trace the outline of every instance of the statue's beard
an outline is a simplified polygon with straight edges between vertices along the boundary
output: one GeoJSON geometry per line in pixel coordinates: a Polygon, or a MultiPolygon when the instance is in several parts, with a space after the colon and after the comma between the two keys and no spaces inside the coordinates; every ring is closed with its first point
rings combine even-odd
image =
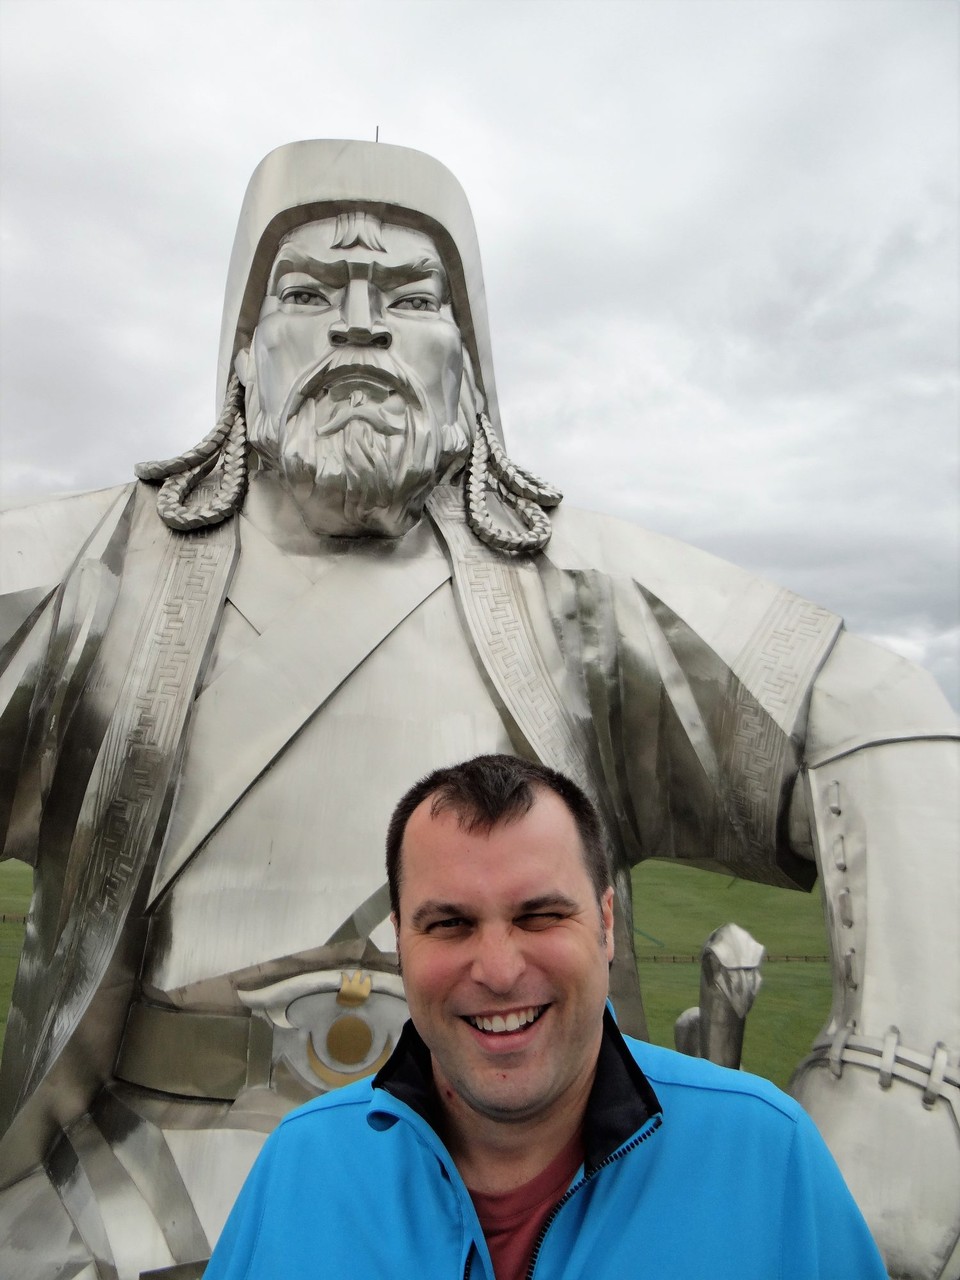
{"type": "Polygon", "coordinates": [[[291,394],[278,422],[271,421],[262,411],[254,388],[248,387],[248,407],[254,409],[250,441],[279,467],[281,481],[295,502],[307,527],[315,533],[333,536],[401,536],[417,522],[434,487],[458,469],[469,452],[470,441],[459,423],[439,423],[418,380],[406,370],[401,371],[385,352],[337,352],[303,380],[291,394]]]}

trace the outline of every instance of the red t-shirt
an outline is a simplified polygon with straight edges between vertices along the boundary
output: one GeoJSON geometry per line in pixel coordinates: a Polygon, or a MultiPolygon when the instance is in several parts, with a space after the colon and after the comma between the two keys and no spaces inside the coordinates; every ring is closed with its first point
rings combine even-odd
{"type": "Polygon", "coordinates": [[[483,1193],[470,1191],[491,1256],[496,1280],[524,1280],[531,1256],[540,1231],[548,1215],[569,1187],[584,1158],[581,1138],[579,1133],[540,1174],[515,1190],[503,1193],[483,1193]]]}

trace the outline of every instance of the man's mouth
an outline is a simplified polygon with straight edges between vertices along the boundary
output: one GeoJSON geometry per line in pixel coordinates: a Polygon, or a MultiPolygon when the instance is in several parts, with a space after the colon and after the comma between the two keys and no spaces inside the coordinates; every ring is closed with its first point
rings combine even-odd
{"type": "Polygon", "coordinates": [[[525,1009],[512,1011],[504,1014],[465,1016],[465,1021],[477,1029],[488,1033],[499,1034],[515,1032],[533,1024],[542,1016],[548,1005],[529,1007],[525,1009]]]}

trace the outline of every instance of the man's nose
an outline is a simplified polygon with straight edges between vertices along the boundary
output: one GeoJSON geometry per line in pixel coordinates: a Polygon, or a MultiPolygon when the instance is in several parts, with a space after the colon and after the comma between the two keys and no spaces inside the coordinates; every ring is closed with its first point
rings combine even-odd
{"type": "Polygon", "coordinates": [[[480,929],[475,940],[476,949],[471,967],[471,978],[475,982],[498,994],[506,994],[512,991],[525,969],[526,964],[522,949],[513,929],[480,929]]]}
{"type": "Polygon", "coordinates": [[[332,344],[338,346],[354,345],[387,348],[391,345],[392,338],[389,330],[373,313],[370,295],[371,286],[366,279],[351,279],[347,284],[341,304],[340,319],[330,326],[329,337],[332,344]]]}

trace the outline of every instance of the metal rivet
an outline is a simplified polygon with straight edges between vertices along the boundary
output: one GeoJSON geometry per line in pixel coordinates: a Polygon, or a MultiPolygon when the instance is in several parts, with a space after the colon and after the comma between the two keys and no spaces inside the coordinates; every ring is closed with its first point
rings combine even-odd
{"type": "Polygon", "coordinates": [[[838,902],[840,918],[842,923],[845,927],[852,927],[853,923],[852,903],[850,891],[844,888],[838,896],[838,902]]]}
{"type": "Polygon", "coordinates": [[[922,1102],[925,1109],[930,1110],[935,1106],[941,1094],[948,1060],[948,1052],[945,1044],[938,1041],[934,1048],[930,1075],[922,1096],[922,1102]]]}
{"type": "Polygon", "coordinates": [[[881,1064],[879,1074],[879,1083],[881,1088],[885,1090],[891,1088],[896,1059],[896,1051],[899,1043],[900,1033],[896,1026],[891,1025],[885,1035],[881,1056],[881,1064]]]}
{"type": "Polygon", "coordinates": [[[843,873],[847,868],[845,855],[844,836],[841,834],[835,838],[833,849],[833,854],[836,868],[843,873]]]}

